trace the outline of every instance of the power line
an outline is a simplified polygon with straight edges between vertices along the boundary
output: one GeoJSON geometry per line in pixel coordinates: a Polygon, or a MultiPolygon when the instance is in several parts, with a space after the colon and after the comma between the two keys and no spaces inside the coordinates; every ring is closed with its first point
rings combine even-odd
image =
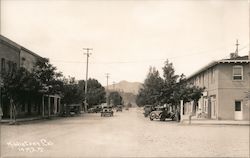
{"type": "MultiPolygon", "coordinates": [[[[220,50],[218,49],[213,49],[215,50],[199,51],[201,52],[190,53],[182,55],[171,57],[166,58],[162,59],[146,60],[142,60],[126,61],[118,61],[104,62],[102,61],[90,62],[90,64],[126,64],[137,63],[154,62],[159,61],[163,61],[167,59],[174,59],[183,57],[196,55],[203,54],[207,54],[207,53],[211,54],[211,52],[213,52],[217,50],[220,50]]],[[[73,61],[57,60],[51,60],[52,62],[65,63],[73,63],[73,64],[77,63],[82,64],[82,63],[86,63],[87,62],[79,61],[73,61]]],[[[239,52],[243,50],[248,47],[249,44],[247,44],[242,47],[238,49],[238,53],[239,52]]]]}

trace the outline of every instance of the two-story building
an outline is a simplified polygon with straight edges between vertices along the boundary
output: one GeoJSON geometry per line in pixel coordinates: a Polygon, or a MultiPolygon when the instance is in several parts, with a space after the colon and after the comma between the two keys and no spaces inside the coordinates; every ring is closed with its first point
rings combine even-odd
{"type": "MultiPolygon", "coordinates": [[[[3,118],[10,118],[11,114],[11,110],[10,101],[3,92],[3,87],[4,83],[2,79],[2,73],[5,72],[9,72],[13,70],[14,69],[19,69],[21,66],[31,72],[35,64],[38,60],[43,60],[43,58],[35,53],[14,42],[7,38],[1,35],[0,36],[0,91],[0,107],[3,113],[3,118]]],[[[36,116],[47,116],[57,114],[61,113],[60,112],[60,96],[56,95],[43,95],[40,100],[35,103],[32,103],[28,101],[19,106],[18,105],[16,110],[17,112],[17,117],[36,116]]]]}
{"type": "Polygon", "coordinates": [[[217,61],[212,62],[195,73],[187,78],[187,82],[194,85],[201,87],[206,87],[201,98],[198,102],[192,104],[188,103],[184,107],[184,113],[192,113],[193,115],[197,115],[203,113],[205,117],[210,119],[227,120],[249,120],[249,114],[250,108],[249,101],[250,79],[250,63],[249,56],[240,57],[236,55],[235,57],[234,55],[229,59],[225,59],[217,61]]]}

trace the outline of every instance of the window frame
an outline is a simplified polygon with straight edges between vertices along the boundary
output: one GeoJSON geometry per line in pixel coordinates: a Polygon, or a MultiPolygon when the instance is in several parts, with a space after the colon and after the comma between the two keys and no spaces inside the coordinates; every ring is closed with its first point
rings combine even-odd
{"type": "Polygon", "coordinates": [[[242,81],[244,78],[244,73],[243,66],[241,65],[234,65],[232,68],[232,80],[235,81],[242,81]],[[236,75],[234,74],[235,70],[235,68],[241,68],[241,75],[236,75]],[[233,77],[238,77],[241,76],[241,79],[236,79],[233,77]]]}

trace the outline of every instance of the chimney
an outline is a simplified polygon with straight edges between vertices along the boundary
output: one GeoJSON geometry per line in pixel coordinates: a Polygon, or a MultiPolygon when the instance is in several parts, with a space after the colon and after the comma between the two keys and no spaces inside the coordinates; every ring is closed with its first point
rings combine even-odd
{"type": "Polygon", "coordinates": [[[230,59],[234,59],[238,57],[238,54],[234,53],[230,53],[230,59]]]}

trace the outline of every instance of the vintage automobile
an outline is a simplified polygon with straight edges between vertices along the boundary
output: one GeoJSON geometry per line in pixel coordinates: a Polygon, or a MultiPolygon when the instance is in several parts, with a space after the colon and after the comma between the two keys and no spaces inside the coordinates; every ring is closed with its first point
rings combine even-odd
{"type": "Polygon", "coordinates": [[[116,110],[116,112],[120,112],[118,111],[122,112],[122,105],[117,105],[116,110]]]}
{"type": "Polygon", "coordinates": [[[113,116],[113,111],[111,106],[105,106],[104,108],[103,106],[101,113],[101,117],[107,116],[111,116],[109,117],[113,116]]]}
{"type": "Polygon", "coordinates": [[[72,104],[68,105],[64,105],[63,110],[61,115],[64,116],[64,117],[77,115],[81,113],[80,110],[81,104],[72,104]]]}
{"type": "Polygon", "coordinates": [[[144,108],[144,113],[143,113],[146,118],[151,112],[152,110],[153,112],[154,107],[151,105],[145,105],[144,108]]]}
{"type": "Polygon", "coordinates": [[[88,109],[88,113],[96,113],[101,112],[102,108],[99,106],[95,106],[93,107],[88,109]]]}
{"type": "Polygon", "coordinates": [[[170,111],[164,107],[163,106],[159,106],[155,107],[155,110],[150,113],[149,117],[152,122],[154,119],[159,119],[160,121],[164,121],[168,118],[169,119],[175,120],[176,119],[176,115],[175,113],[170,111]]]}

